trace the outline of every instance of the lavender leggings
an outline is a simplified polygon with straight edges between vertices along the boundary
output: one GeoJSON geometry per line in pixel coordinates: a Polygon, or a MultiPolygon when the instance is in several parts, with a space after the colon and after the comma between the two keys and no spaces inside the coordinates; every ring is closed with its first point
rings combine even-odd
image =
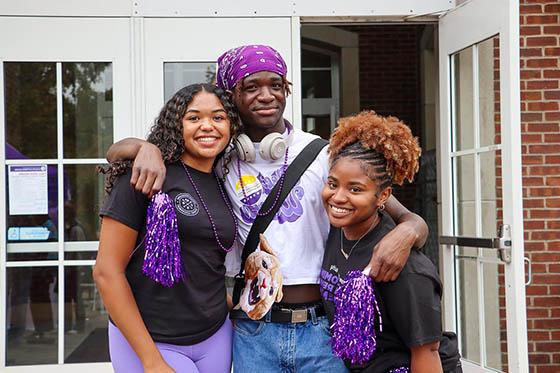
{"type": "MultiPolygon", "coordinates": [[[[176,373],[229,373],[231,369],[232,339],[232,327],[231,322],[228,317],[220,329],[207,339],[197,344],[186,346],[176,345],[156,342],[156,345],[167,364],[173,368],[176,373]]],[[[138,357],[129,344],[124,336],[116,326],[109,322],[109,327],[108,331],[110,356],[115,373],[143,373],[144,369],[138,357]]]]}

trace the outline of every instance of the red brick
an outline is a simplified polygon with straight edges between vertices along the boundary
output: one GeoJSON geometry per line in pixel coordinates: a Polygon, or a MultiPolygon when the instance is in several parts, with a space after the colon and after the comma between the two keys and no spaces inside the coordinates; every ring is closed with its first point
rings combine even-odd
{"type": "Polygon", "coordinates": [[[560,251],[560,241],[550,241],[546,243],[547,245],[547,249],[553,251],[560,251]]]}
{"type": "MultiPolygon", "coordinates": [[[[526,288],[526,294],[527,296],[546,295],[548,294],[548,286],[542,285],[531,285],[526,288]]],[[[531,316],[527,315],[528,318],[539,318],[543,317],[548,316],[548,312],[545,308],[545,310],[540,309],[545,312],[540,312],[538,316],[531,316]],[[545,313],[545,315],[541,315],[541,313],[545,313]]]]}
{"type": "MultiPolygon", "coordinates": [[[[542,80],[538,81],[527,81],[527,90],[533,90],[552,89],[557,89],[559,85],[557,80],[542,80]]],[[[541,66],[536,66],[539,67],[541,66]]]]}
{"type": "Polygon", "coordinates": [[[556,352],[560,351],[560,342],[538,342],[537,341],[536,346],[537,351],[542,352],[556,352]]]}
{"type": "MultiPolygon", "coordinates": [[[[525,144],[539,144],[543,142],[543,138],[541,134],[522,134],[522,143],[525,144]]],[[[526,163],[524,157],[523,159],[523,163],[526,163]]],[[[533,162],[528,162],[531,163],[533,162]]]]}
{"type": "Polygon", "coordinates": [[[560,177],[555,177],[551,176],[546,178],[546,185],[553,186],[560,186],[560,177]]]}
{"type": "MultiPolygon", "coordinates": [[[[544,137],[544,142],[547,143],[556,143],[560,142],[560,134],[545,134],[544,137]]],[[[558,148],[558,153],[560,153],[560,146],[556,145],[558,148]]]]}
{"type": "MultiPolygon", "coordinates": [[[[521,100],[526,101],[534,101],[541,100],[542,98],[542,92],[540,91],[524,91],[522,92],[521,93],[521,100]]],[[[537,74],[536,78],[540,78],[540,74],[541,74],[540,70],[533,70],[529,71],[525,71],[527,73],[537,73],[537,74]]],[[[521,72],[522,76],[524,72],[521,72]]],[[[524,79],[523,76],[522,79],[524,79]]],[[[546,90],[545,93],[546,95],[546,90]]]]}
{"type": "Polygon", "coordinates": [[[552,70],[543,70],[543,78],[548,79],[560,78],[560,70],[556,69],[552,70]]]}
{"type": "Polygon", "coordinates": [[[545,56],[560,56],[560,48],[556,47],[554,48],[545,48],[544,53],[545,56]]]}
{"type": "Polygon", "coordinates": [[[553,329],[555,330],[560,329],[560,318],[551,318],[549,319],[537,320],[533,320],[534,328],[537,329],[544,329],[546,330],[553,329]]]}
{"type": "MultiPolygon", "coordinates": [[[[542,119],[543,117],[541,113],[528,113],[522,112],[521,115],[521,121],[524,122],[529,122],[542,121],[542,119]]],[[[536,132],[541,132],[539,131],[533,131],[536,132]]]]}
{"type": "Polygon", "coordinates": [[[553,13],[560,14],[560,4],[546,4],[544,8],[545,13],[553,13]]]}
{"type": "MultiPolygon", "coordinates": [[[[545,229],[545,223],[544,221],[526,220],[524,222],[524,229],[527,230],[540,230],[545,229]]],[[[528,207],[526,203],[526,201],[524,201],[523,205],[525,209],[526,208],[528,207]]],[[[533,200],[539,202],[544,205],[543,200],[533,200]]]]}
{"type": "MultiPolygon", "coordinates": [[[[520,58],[538,57],[542,57],[544,54],[542,48],[530,48],[524,47],[520,49],[520,58]]],[[[521,73],[521,78],[523,79],[538,78],[534,76],[528,76],[524,74],[524,73],[528,71],[532,71],[539,72],[536,70],[522,70],[521,73]]],[[[538,74],[539,76],[537,77],[540,77],[540,73],[538,74]]]]}
{"type": "MultiPolygon", "coordinates": [[[[520,5],[520,14],[537,14],[542,13],[542,6],[538,4],[526,5],[521,4],[523,5],[520,5]]],[[[525,28],[533,28],[531,27],[522,27],[522,29],[525,28]]]]}
{"type": "Polygon", "coordinates": [[[560,26],[553,25],[555,26],[544,26],[543,29],[543,34],[547,34],[556,35],[560,34],[560,26]]]}
{"type": "Polygon", "coordinates": [[[549,229],[560,229],[560,221],[546,221],[546,228],[549,229]]]}
{"type": "Polygon", "coordinates": [[[555,111],[557,112],[550,112],[544,113],[546,122],[547,121],[560,121],[560,111],[555,111]]]}
{"type": "MultiPolygon", "coordinates": [[[[547,198],[546,201],[546,206],[550,208],[559,208],[560,206],[560,198],[547,198]]],[[[557,196],[560,195],[560,194],[552,194],[552,196],[557,195],[557,196]]],[[[558,189],[556,190],[560,190],[560,189],[558,189]]]]}
{"type": "Polygon", "coordinates": [[[529,166],[529,171],[530,175],[542,175],[546,176],[551,175],[555,175],[560,174],[560,166],[531,166],[530,168],[529,166]]]}
{"type": "Polygon", "coordinates": [[[531,365],[540,364],[549,364],[551,360],[550,355],[546,354],[542,354],[530,353],[529,356],[529,362],[531,365]]]}
{"type": "MultiPolygon", "coordinates": [[[[556,296],[560,295],[560,286],[549,286],[549,294],[555,296],[556,296]]],[[[560,309],[558,310],[559,312],[560,310],[560,309]]],[[[560,338],[557,339],[560,340],[560,338]]],[[[557,273],[559,272],[554,272],[557,273]]],[[[560,314],[559,315],[560,317],[560,314]]]]}
{"type": "Polygon", "coordinates": [[[548,91],[544,91],[544,95],[545,99],[550,100],[560,100],[560,90],[546,90],[548,91]]]}
{"type": "Polygon", "coordinates": [[[528,111],[554,111],[558,110],[558,103],[556,102],[529,102],[528,105],[528,111]]]}
{"type": "Polygon", "coordinates": [[[559,373],[559,369],[557,366],[547,365],[540,365],[536,367],[535,373],[559,373]]]}
{"type": "MultiPolygon", "coordinates": [[[[546,183],[545,182],[544,178],[540,177],[523,177],[522,184],[523,182],[523,186],[542,186],[546,183]]],[[[541,156],[537,156],[535,157],[539,157],[541,156]]],[[[560,186],[560,182],[559,180],[559,184],[560,186]]],[[[529,206],[532,207],[534,206],[529,206]]]]}
{"type": "MultiPolygon", "coordinates": [[[[528,308],[527,311],[527,317],[530,319],[540,319],[545,318],[549,316],[549,311],[545,308],[528,308]]],[[[530,285],[527,289],[527,290],[532,287],[536,287],[532,285],[530,285]]]]}
{"type": "Polygon", "coordinates": [[[557,133],[559,130],[559,124],[553,123],[528,123],[527,126],[527,132],[537,132],[535,133],[550,132],[557,133]]]}
{"type": "MultiPolygon", "coordinates": [[[[549,264],[548,267],[548,272],[551,273],[560,273],[560,264],[549,264]]],[[[560,289],[560,285],[558,288],[560,289]]]]}
{"type": "Polygon", "coordinates": [[[525,241],[524,246],[525,250],[527,253],[531,252],[530,256],[531,255],[534,255],[541,252],[546,249],[546,244],[543,242],[541,242],[525,241]]]}
{"type": "Polygon", "coordinates": [[[545,164],[550,164],[548,165],[555,164],[560,164],[560,156],[552,155],[547,155],[549,156],[545,156],[545,164]]]}
{"type": "Polygon", "coordinates": [[[527,67],[534,68],[557,67],[558,65],[558,60],[555,58],[536,58],[527,61],[527,67]]]}
{"type": "Polygon", "coordinates": [[[528,331],[528,337],[529,341],[551,341],[550,336],[551,338],[550,332],[546,331],[528,331]]]}
{"type": "Polygon", "coordinates": [[[543,144],[541,145],[530,145],[529,148],[529,153],[532,154],[555,154],[560,153],[560,147],[556,144],[543,144]]]}
{"type": "Polygon", "coordinates": [[[528,195],[532,197],[547,197],[556,196],[560,195],[560,188],[548,188],[546,187],[542,188],[534,187],[532,188],[528,188],[528,195]]]}
{"type": "Polygon", "coordinates": [[[557,44],[557,38],[552,36],[529,36],[527,37],[526,38],[526,46],[528,47],[549,46],[556,46],[557,44]]]}
{"type": "Polygon", "coordinates": [[[535,25],[553,24],[558,22],[558,16],[554,15],[531,15],[526,17],[526,24],[530,24],[535,25]]]}
{"type": "MultiPolygon", "coordinates": [[[[556,231],[547,230],[543,231],[531,231],[530,233],[532,241],[533,240],[541,240],[545,241],[552,240],[556,240],[560,239],[560,231],[556,231]]],[[[559,275],[557,279],[560,283],[560,276],[559,275]]],[[[559,216],[560,218],[560,213],[559,216]]]]}
{"type": "Polygon", "coordinates": [[[550,252],[536,252],[530,254],[530,257],[533,262],[556,262],[560,261],[560,253],[550,252]]]}

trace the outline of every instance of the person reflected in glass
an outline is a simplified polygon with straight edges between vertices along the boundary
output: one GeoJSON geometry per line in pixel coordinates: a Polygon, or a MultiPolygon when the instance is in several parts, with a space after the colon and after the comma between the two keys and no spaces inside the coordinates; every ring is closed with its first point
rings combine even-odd
{"type": "Polygon", "coordinates": [[[179,90],[165,105],[155,121],[147,140],[159,148],[165,162],[167,177],[162,189],[169,197],[176,213],[183,272],[184,276],[168,288],[143,274],[147,210],[150,200],[130,185],[131,172],[130,163],[112,164],[107,170],[109,193],[100,212],[102,219],[99,250],[93,275],[109,315],[109,348],[113,367],[116,373],[154,373],[231,372],[232,327],[229,320],[224,277],[226,252],[233,248],[237,235],[237,223],[218,176],[213,171],[217,162],[224,157],[224,168],[227,161],[227,151],[232,135],[237,133],[239,126],[237,113],[223,90],[209,84],[194,84],[179,90]]]}

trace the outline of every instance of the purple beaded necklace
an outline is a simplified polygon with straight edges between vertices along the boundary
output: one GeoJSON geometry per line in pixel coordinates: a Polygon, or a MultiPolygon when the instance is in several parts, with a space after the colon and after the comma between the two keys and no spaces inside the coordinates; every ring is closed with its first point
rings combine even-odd
{"type": "MultiPolygon", "coordinates": [[[[265,216],[269,214],[273,210],[277,204],[281,193],[283,188],[287,166],[289,151],[289,146],[287,146],[285,151],[284,158],[284,162],[282,168],[282,174],[278,182],[280,183],[279,188],[276,194],[274,202],[271,207],[264,212],[257,211],[257,216],[265,216]]],[[[241,172],[240,161],[238,156],[237,158],[237,170],[238,168],[239,181],[242,191],[245,200],[249,200],[243,183],[241,172]]]]}
{"type": "Polygon", "coordinates": [[[218,235],[217,228],[215,223],[205,202],[202,197],[200,192],[193,179],[188,169],[188,166],[183,162],[181,162],[189,180],[203,207],[206,212],[209,219],[210,224],[212,228],[215,239],[219,247],[226,252],[230,252],[234,247],[238,234],[238,221],[235,216],[232,208],[227,198],[226,197],[220,182],[213,171],[212,173],[217,182],[220,193],[224,202],[227,207],[234,222],[235,227],[234,238],[231,246],[227,248],[222,244],[218,235]]]}

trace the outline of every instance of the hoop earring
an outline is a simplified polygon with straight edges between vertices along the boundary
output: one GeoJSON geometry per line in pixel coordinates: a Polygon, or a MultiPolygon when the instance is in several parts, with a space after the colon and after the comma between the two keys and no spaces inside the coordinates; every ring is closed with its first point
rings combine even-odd
{"type": "Polygon", "coordinates": [[[383,211],[385,208],[385,204],[381,204],[378,208],[379,211],[383,211]]]}

